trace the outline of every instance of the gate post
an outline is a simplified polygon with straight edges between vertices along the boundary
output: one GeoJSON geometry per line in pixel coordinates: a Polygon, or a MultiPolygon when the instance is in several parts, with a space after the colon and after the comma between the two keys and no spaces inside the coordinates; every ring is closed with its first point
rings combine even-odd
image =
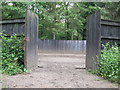
{"type": "Polygon", "coordinates": [[[98,66],[97,61],[97,59],[98,61],[97,56],[99,57],[100,55],[100,51],[101,47],[100,42],[101,42],[100,38],[101,34],[100,36],[101,32],[100,34],[101,23],[100,25],[101,19],[101,15],[99,10],[98,12],[94,12],[96,13],[90,15],[90,16],[87,17],[87,36],[86,51],[86,69],[89,70],[96,70],[98,66]]]}
{"type": "Polygon", "coordinates": [[[38,16],[29,10],[26,10],[26,20],[25,24],[26,28],[25,31],[26,29],[25,33],[26,41],[25,56],[25,62],[24,63],[27,70],[34,70],[37,66],[37,56],[38,52],[37,54],[38,46],[38,16]]]}

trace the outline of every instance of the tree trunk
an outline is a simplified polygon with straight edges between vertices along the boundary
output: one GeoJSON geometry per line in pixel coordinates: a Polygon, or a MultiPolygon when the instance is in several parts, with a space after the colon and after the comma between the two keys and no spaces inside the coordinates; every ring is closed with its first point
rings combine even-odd
{"type": "MultiPolygon", "coordinates": [[[[69,29],[69,21],[67,17],[65,19],[65,24],[66,36],[66,40],[70,39],[68,38],[69,36],[69,34],[67,30],[69,29]]],[[[68,10],[69,2],[65,2],[65,8],[66,12],[65,16],[66,16],[70,15],[68,14],[68,10]]]]}
{"type": "Polygon", "coordinates": [[[53,35],[53,40],[56,40],[56,36],[54,32],[53,35]]]}
{"type": "Polygon", "coordinates": [[[75,39],[74,38],[73,33],[72,31],[71,40],[75,39]]]}

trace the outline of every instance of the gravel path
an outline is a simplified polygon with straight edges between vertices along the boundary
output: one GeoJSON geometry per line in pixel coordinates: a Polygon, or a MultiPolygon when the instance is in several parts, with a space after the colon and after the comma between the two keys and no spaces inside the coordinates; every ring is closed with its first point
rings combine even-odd
{"type": "Polygon", "coordinates": [[[9,81],[7,83],[9,88],[117,88],[117,84],[114,84],[102,79],[102,78],[95,75],[93,75],[85,70],[85,55],[68,54],[64,55],[56,54],[39,54],[39,59],[38,68],[33,72],[29,74],[23,74],[12,76],[8,76],[7,80],[9,81]]]}

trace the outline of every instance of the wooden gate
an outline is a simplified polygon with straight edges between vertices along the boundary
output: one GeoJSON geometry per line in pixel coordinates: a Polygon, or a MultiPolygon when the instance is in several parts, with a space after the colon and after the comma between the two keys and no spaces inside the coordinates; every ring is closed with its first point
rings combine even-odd
{"type": "Polygon", "coordinates": [[[88,15],[87,22],[87,36],[86,51],[86,67],[89,71],[89,69],[95,70],[97,69],[99,64],[97,60],[98,60],[99,57],[100,59],[101,49],[101,44],[106,44],[104,43],[110,42],[112,44],[116,42],[116,43],[120,42],[120,22],[115,21],[105,20],[101,19],[101,15],[99,10],[98,12],[94,12],[96,13],[90,15],[89,17],[88,15]]]}
{"type": "Polygon", "coordinates": [[[26,38],[26,47],[25,52],[26,50],[25,55],[25,65],[28,70],[32,70],[36,68],[37,66],[37,56],[38,42],[38,16],[29,10],[27,10],[26,13],[26,24],[25,22],[26,30],[25,34],[26,38]]]}

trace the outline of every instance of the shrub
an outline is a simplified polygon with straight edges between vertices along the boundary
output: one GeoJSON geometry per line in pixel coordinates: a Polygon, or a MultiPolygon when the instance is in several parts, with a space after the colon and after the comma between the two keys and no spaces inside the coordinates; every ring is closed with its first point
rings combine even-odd
{"type": "Polygon", "coordinates": [[[119,72],[120,68],[119,70],[119,65],[120,59],[119,58],[120,52],[119,54],[118,46],[116,44],[111,46],[110,46],[108,42],[106,45],[103,45],[103,49],[101,53],[100,61],[99,65],[98,74],[104,78],[114,82],[120,83],[118,80],[119,80],[119,72]]]}
{"type": "Polygon", "coordinates": [[[24,51],[22,47],[23,45],[23,38],[25,37],[21,36],[23,37],[17,37],[17,35],[11,36],[9,37],[5,35],[6,36],[0,36],[2,39],[2,56],[1,54],[2,62],[2,73],[10,75],[14,75],[20,73],[22,73],[24,70],[24,60],[23,62],[24,58],[24,51]]]}

